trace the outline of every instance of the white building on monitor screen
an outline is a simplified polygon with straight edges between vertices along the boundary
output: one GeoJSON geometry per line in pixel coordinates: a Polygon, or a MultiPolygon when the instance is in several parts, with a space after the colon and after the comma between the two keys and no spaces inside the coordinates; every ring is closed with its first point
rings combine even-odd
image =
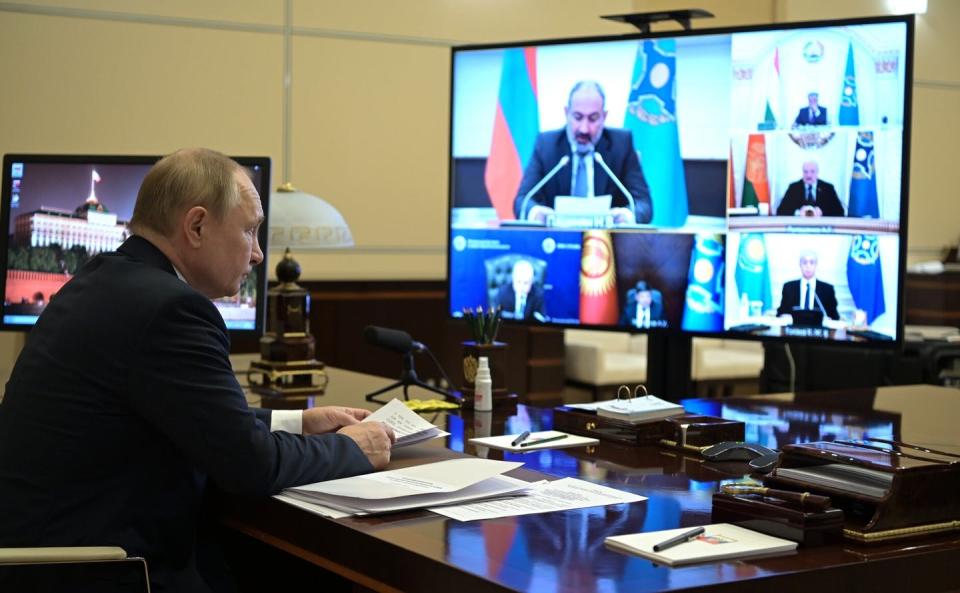
{"type": "Polygon", "coordinates": [[[92,195],[87,201],[72,212],[65,210],[41,207],[37,210],[19,215],[16,220],[14,231],[14,243],[19,246],[44,247],[56,244],[67,250],[80,245],[91,255],[102,252],[116,250],[128,235],[126,221],[118,220],[117,215],[106,210],[92,195]]]}

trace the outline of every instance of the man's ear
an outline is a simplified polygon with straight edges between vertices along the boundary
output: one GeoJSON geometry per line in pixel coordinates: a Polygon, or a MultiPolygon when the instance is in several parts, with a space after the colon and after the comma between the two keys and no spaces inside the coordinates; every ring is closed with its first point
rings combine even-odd
{"type": "Polygon", "coordinates": [[[209,214],[206,209],[201,206],[194,206],[187,211],[183,218],[182,227],[186,240],[191,247],[199,247],[202,243],[204,228],[209,219],[209,214]]]}

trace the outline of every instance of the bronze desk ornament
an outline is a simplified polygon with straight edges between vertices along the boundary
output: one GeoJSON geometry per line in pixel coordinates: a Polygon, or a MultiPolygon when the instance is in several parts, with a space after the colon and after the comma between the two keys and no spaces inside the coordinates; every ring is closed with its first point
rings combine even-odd
{"type": "Polygon", "coordinates": [[[309,331],[310,296],[308,292],[296,283],[301,273],[300,267],[287,248],[282,259],[275,268],[280,284],[268,291],[267,329],[260,341],[261,360],[252,362],[247,374],[251,391],[265,398],[284,398],[284,405],[267,407],[304,407],[309,396],[323,395],[328,379],[323,363],[315,360],[315,340],[309,331]]]}

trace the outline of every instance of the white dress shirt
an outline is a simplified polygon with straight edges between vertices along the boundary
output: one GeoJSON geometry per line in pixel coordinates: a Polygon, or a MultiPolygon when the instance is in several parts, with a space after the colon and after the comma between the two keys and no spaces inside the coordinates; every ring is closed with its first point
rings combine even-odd
{"type": "Polygon", "coordinates": [[[637,313],[636,324],[638,328],[650,328],[650,309],[638,307],[637,313]]]}

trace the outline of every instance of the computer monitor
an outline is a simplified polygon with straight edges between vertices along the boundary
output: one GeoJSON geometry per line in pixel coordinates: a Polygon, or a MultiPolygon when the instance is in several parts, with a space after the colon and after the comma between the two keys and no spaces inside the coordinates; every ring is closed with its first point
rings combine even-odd
{"type": "MultiPolygon", "coordinates": [[[[3,161],[0,223],[6,231],[0,240],[0,281],[4,285],[0,330],[25,331],[32,327],[49,301],[85,262],[100,252],[115,250],[130,235],[128,227],[142,180],[160,156],[139,156],[6,154],[3,161]]],[[[236,296],[214,300],[231,334],[255,336],[263,333],[268,270],[264,261],[251,272],[236,296]]],[[[269,211],[270,163],[269,157],[234,157],[249,173],[261,197],[265,214],[269,211]]],[[[259,241],[266,255],[267,222],[260,226],[259,241]]]]}
{"type": "Polygon", "coordinates": [[[913,16],[900,16],[592,38],[457,47],[452,50],[448,281],[449,315],[459,318],[465,308],[500,307],[506,319],[532,324],[760,339],[788,339],[892,345],[901,340],[906,237],[913,36],[913,16]],[[583,209],[569,207],[578,200],[591,203],[583,209]]]}

